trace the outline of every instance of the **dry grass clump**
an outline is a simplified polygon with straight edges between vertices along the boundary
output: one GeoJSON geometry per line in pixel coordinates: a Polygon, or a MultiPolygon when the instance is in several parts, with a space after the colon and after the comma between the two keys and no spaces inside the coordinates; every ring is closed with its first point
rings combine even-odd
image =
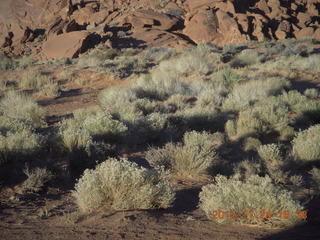
{"type": "Polygon", "coordinates": [[[244,140],[244,142],[243,147],[244,151],[255,151],[260,147],[258,146],[262,145],[261,141],[259,139],[251,137],[249,137],[244,140]]]}
{"type": "Polygon", "coordinates": [[[261,225],[275,227],[292,226],[300,223],[303,220],[297,219],[296,213],[304,208],[293,198],[292,193],[273,184],[271,179],[268,177],[260,177],[256,175],[253,175],[244,181],[234,178],[229,179],[224,176],[218,176],[215,178],[216,182],[203,187],[199,195],[200,199],[200,207],[206,214],[208,218],[220,223],[233,223],[235,222],[245,224],[261,225]],[[287,217],[281,217],[280,213],[284,211],[288,211],[287,217]],[[214,211],[220,212],[220,214],[214,214],[214,211]],[[269,211],[272,215],[268,217],[269,211]],[[229,212],[227,214],[222,212],[229,212]],[[220,217],[222,213],[224,216],[220,217]]]}
{"type": "Polygon", "coordinates": [[[319,93],[318,89],[312,88],[308,88],[310,89],[306,89],[304,92],[304,95],[308,97],[308,98],[315,99],[319,97],[319,93]]]}
{"type": "Polygon", "coordinates": [[[101,207],[111,208],[117,210],[148,209],[167,208],[171,206],[175,198],[175,194],[162,172],[157,170],[151,170],[141,167],[134,163],[130,162],[126,159],[119,160],[111,158],[100,164],[93,170],[87,169],[75,185],[75,190],[73,194],[79,207],[83,211],[91,211],[101,207]]]}
{"type": "Polygon", "coordinates": [[[66,148],[71,151],[77,148],[85,148],[89,146],[95,138],[101,138],[105,140],[117,138],[118,137],[127,130],[127,127],[122,123],[120,121],[114,120],[110,114],[104,112],[100,109],[96,107],[85,109],[81,109],[74,112],[74,118],[65,120],[62,124],[60,128],[60,134],[63,142],[66,148]]]}
{"type": "Polygon", "coordinates": [[[173,175],[179,175],[177,176],[196,178],[209,173],[209,172],[216,162],[218,158],[215,148],[214,143],[217,137],[213,135],[206,132],[200,132],[192,131],[184,134],[183,140],[183,144],[176,144],[170,143],[166,144],[164,148],[158,149],[151,149],[147,152],[146,156],[146,160],[153,166],[159,166],[163,167],[167,170],[173,175]]]}
{"type": "Polygon", "coordinates": [[[49,73],[42,73],[35,70],[30,69],[24,71],[20,80],[18,83],[18,85],[21,89],[28,90],[36,91],[38,95],[53,97],[55,97],[59,95],[59,91],[60,89],[59,85],[49,73]]]}
{"type": "Polygon", "coordinates": [[[25,168],[27,169],[24,169],[24,172],[28,178],[23,182],[22,187],[23,192],[33,192],[35,193],[41,191],[48,182],[52,180],[54,176],[50,171],[45,168],[37,168],[30,170],[29,168],[25,168]]]}
{"type": "Polygon", "coordinates": [[[235,56],[230,63],[231,66],[234,67],[244,67],[250,65],[256,64],[260,62],[259,56],[257,51],[252,49],[245,49],[235,56]]]}
{"type": "Polygon", "coordinates": [[[320,159],[320,125],[318,124],[314,125],[307,129],[298,133],[292,142],[293,152],[294,157],[298,160],[300,160],[304,162],[308,162],[318,160],[320,159]]]}

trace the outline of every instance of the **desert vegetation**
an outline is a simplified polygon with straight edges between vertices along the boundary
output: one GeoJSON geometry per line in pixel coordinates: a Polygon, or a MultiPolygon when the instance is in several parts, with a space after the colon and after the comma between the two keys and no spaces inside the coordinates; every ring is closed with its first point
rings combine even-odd
{"type": "Polygon", "coordinates": [[[37,61],[30,58],[20,59],[1,58],[0,68],[7,76],[1,85],[0,116],[0,168],[4,171],[18,163],[17,171],[24,173],[21,182],[21,194],[42,194],[49,183],[54,186],[56,177],[59,181],[67,175],[73,180],[72,196],[80,214],[111,211],[165,209],[169,211],[176,208],[179,183],[186,181],[196,183],[200,193],[198,206],[209,219],[219,223],[260,225],[266,227],[285,227],[298,225],[306,220],[295,215],[299,211],[307,211],[307,202],[319,195],[319,160],[320,112],[319,91],[316,86],[297,87],[299,79],[314,80],[319,74],[319,53],[309,46],[310,40],[295,42],[250,42],[239,45],[226,45],[222,48],[211,44],[203,44],[180,51],[167,48],[155,48],[144,50],[99,48],[78,59],[60,59],[52,61],[37,61]],[[59,105],[73,89],[75,93],[78,88],[94,94],[89,105],[79,107],[79,99],[74,95],[76,106],[56,120],[55,115],[49,116],[44,110],[52,101],[59,105]],[[213,211],[230,215],[223,217],[213,217],[213,211]],[[48,160],[50,167],[38,162],[43,158],[48,160]],[[62,159],[67,166],[63,169],[58,163],[62,159]],[[20,77],[12,77],[15,71],[21,71],[20,77]],[[88,79],[94,72],[99,80],[88,79]],[[108,81],[107,87],[101,87],[103,81],[108,81]],[[27,163],[33,167],[23,167],[27,163]]]}

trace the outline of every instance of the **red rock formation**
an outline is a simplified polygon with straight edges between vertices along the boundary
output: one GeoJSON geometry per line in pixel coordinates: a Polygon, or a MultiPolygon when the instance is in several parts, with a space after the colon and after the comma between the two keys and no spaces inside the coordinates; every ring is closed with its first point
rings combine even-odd
{"type": "Polygon", "coordinates": [[[167,46],[181,48],[197,43],[210,42],[220,45],[228,43],[238,43],[249,40],[277,39],[282,40],[291,37],[301,38],[306,37],[314,37],[319,40],[320,36],[320,4],[318,0],[258,0],[253,2],[248,0],[197,0],[175,1],[169,2],[166,7],[161,0],[148,1],[144,0],[31,0],[1,0],[0,7],[0,52],[19,55],[27,53],[37,54],[42,51],[42,55],[49,57],[56,57],[63,56],[76,57],[78,50],[82,49],[87,37],[94,33],[100,36],[103,41],[113,46],[167,46]],[[117,37],[119,31],[128,31],[128,37],[117,37]]]}

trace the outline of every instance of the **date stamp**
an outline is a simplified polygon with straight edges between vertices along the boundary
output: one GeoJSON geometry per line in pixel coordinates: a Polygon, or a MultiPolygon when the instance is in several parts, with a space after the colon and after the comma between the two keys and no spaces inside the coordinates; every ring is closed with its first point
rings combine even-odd
{"type": "Polygon", "coordinates": [[[308,212],[305,210],[291,211],[287,210],[275,211],[267,210],[259,209],[261,210],[247,209],[242,210],[244,211],[237,212],[234,210],[223,211],[221,210],[215,210],[211,212],[211,219],[216,220],[220,220],[224,219],[235,220],[238,218],[245,218],[249,219],[252,218],[269,219],[273,218],[282,219],[288,219],[292,218],[303,219],[307,219],[308,217],[308,212]]]}

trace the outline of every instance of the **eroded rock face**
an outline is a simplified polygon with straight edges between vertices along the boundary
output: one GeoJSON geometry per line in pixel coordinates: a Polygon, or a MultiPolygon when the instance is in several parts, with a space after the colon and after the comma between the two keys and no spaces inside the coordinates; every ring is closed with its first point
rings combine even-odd
{"type": "Polygon", "coordinates": [[[318,0],[259,0],[255,1],[245,0],[191,0],[170,2],[166,5],[160,0],[149,1],[144,0],[25,0],[1,0],[0,7],[0,52],[17,55],[28,54],[39,54],[48,58],[57,57],[77,57],[79,50],[84,51],[88,36],[97,35],[96,39],[100,39],[102,44],[110,43],[111,46],[126,47],[157,46],[167,46],[179,48],[205,42],[210,42],[220,45],[231,43],[238,43],[250,40],[278,39],[310,37],[320,38],[320,4],[318,0]]]}

